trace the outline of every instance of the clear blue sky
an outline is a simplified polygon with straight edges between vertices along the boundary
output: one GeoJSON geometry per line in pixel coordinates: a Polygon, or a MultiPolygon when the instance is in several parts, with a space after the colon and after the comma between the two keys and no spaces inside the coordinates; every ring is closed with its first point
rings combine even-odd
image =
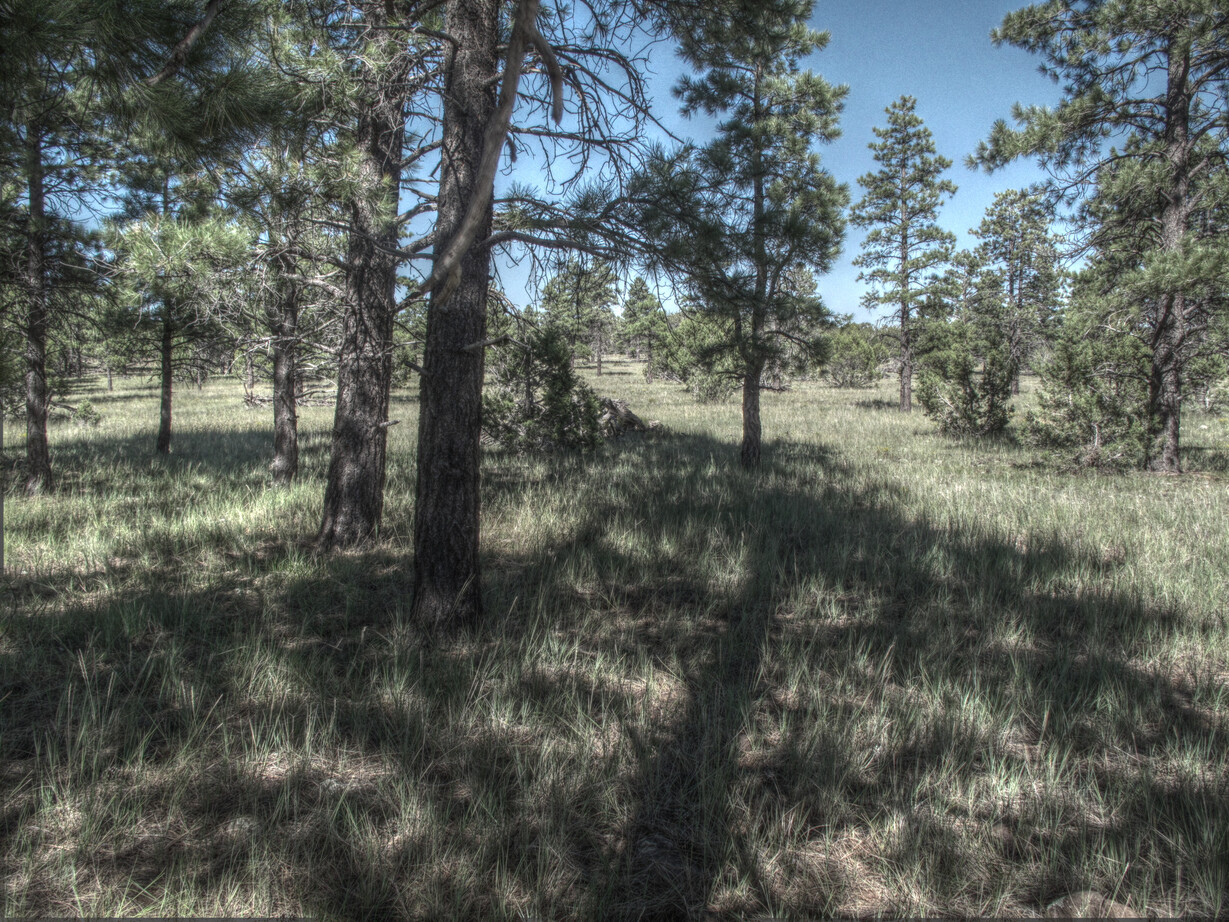
{"type": "MultiPolygon", "coordinates": [[[[818,0],[811,25],[831,34],[829,46],[802,63],[831,82],[849,86],[841,123],[842,137],[820,150],[825,167],[841,182],[848,184],[853,202],[862,196],[856,179],[876,167],[867,145],[873,140],[872,127],[886,123],[885,107],[904,94],[918,98],[917,111],[934,135],[937,151],[955,163],[947,175],[960,189],[940,213],[940,224],[957,235],[960,247],[970,245],[968,230],[978,224],[997,191],[1030,185],[1044,176],[1034,163],[1020,163],[989,176],[967,169],[962,161],[988,133],[996,118],[1009,118],[1013,102],[1053,104],[1059,100],[1060,88],[1038,72],[1036,57],[1007,46],[994,47],[988,35],[1007,12],[1026,4],[1019,0],[818,0]]],[[[671,89],[686,67],[664,43],[653,51],[649,81],[656,115],[678,136],[704,142],[707,122],[682,120],[671,89]]],[[[831,310],[871,319],[859,305],[864,288],[851,261],[859,253],[862,233],[850,226],[841,259],[833,271],[819,280],[820,292],[831,310]]],[[[523,270],[505,269],[500,275],[513,301],[525,301],[523,270]]]]}

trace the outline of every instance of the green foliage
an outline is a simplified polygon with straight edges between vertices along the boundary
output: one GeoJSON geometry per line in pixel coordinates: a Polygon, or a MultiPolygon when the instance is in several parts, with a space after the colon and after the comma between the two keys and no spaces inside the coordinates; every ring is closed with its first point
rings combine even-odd
{"type": "Polygon", "coordinates": [[[799,60],[826,45],[828,36],[805,25],[813,4],[800,0],[726,0],[706,10],[693,32],[683,38],[683,54],[699,72],[682,80],[677,90],[685,114],[718,115],[717,138],[706,146],[659,157],[646,177],[641,199],[652,203],[641,214],[644,235],[655,243],[649,262],[671,275],[681,298],[709,317],[708,321],[679,325],[669,362],[672,373],[688,382],[695,393],[711,398],[727,391],[727,376],[752,388],[823,355],[822,332],[831,316],[813,288],[797,284],[799,270],[828,271],[840,251],[848,193],[822,166],[814,144],[835,139],[844,90],[799,67],[799,60]],[[679,364],[694,359],[694,369],[679,364]]]}
{"type": "Polygon", "coordinates": [[[80,402],[76,407],[73,413],[73,417],[74,421],[82,425],[89,426],[98,426],[102,420],[102,416],[93,404],[88,398],[80,402]]]}
{"type": "Polygon", "coordinates": [[[1055,328],[1062,300],[1064,274],[1060,266],[1059,241],[1050,229],[1052,213],[1039,194],[1031,191],[1009,190],[996,195],[983,220],[972,232],[980,241],[974,256],[977,268],[974,284],[976,290],[967,301],[969,319],[978,324],[982,335],[1005,353],[1013,378],[1017,378],[1028,361],[1049,339],[1055,328]]]}
{"type": "Polygon", "coordinates": [[[943,345],[928,354],[919,379],[917,395],[927,416],[935,420],[941,432],[951,435],[989,436],[1004,433],[1012,411],[1010,405],[1012,374],[1011,362],[1003,349],[984,349],[980,372],[976,356],[978,351],[973,328],[966,323],[952,323],[943,345]]]}
{"type": "Polygon", "coordinates": [[[956,184],[940,178],[952,162],[936,153],[931,132],[916,113],[916,99],[905,95],[887,108],[887,127],[873,129],[878,141],[868,145],[881,169],[858,178],[866,194],[852,209],[850,219],[856,226],[869,229],[854,264],[864,269],[859,278],[872,286],[863,299],[868,308],[889,307],[892,326],[899,341],[902,382],[902,409],[908,409],[911,397],[904,386],[912,372],[915,335],[913,326],[918,308],[943,284],[939,269],[951,260],[955,236],[937,226],[937,212],[946,197],[956,194],[956,184]]]}
{"type": "Polygon", "coordinates": [[[729,335],[722,317],[712,315],[701,310],[687,310],[680,317],[670,333],[660,360],[660,368],[664,375],[682,383],[699,403],[711,403],[724,401],[735,391],[741,382],[739,364],[728,348],[729,335]]]}
{"type": "Polygon", "coordinates": [[[1135,322],[1116,325],[1121,335],[1138,336],[1149,344],[1151,394],[1143,409],[1155,440],[1144,458],[1149,467],[1174,473],[1181,472],[1179,436],[1185,370],[1213,313],[1224,312],[1223,283],[1212,298],[1206,298],[1209,278],[1223,274],[1223,209],[1226,162],[1224,142],[1225,4],[1220,0],[1088,0],[1049,0],[1010,13],[993,35],[995,43],[1008,43],[1040,56],[1043,70],[1064,88],[1057,106],[1015,106],[1015,129],[1000,120],[970,162],[993,170],[1018,157],[1036,157],[1053,173],[1052,192],[1082,206],[1076,211],[1096,260],[1115,263],[1111,275],[1125,302],[1129,291],[1137,292],[1138,300],[1120,306],[1135,322]]]}
{"type": "Polygon", "coordinates": [[[612,339],[616,320],[612,307],[617,303],[617,280],[611,265],[601,261],[589,265],[578,259],[571,259],[543,285],[539,307],[547,323],[559,330],[574,359],[585,360],[603,354],[612,339]]]}
{"type": "Polygon", "coordinates": [[[869,388],[883,376],[882,366],[888,359],[888,351],[881,336],[870,324],[847,322],[828,336],[829,356],[824,366],[824,376],[837,388],[869,388]]]}
{"type": "Polygon", "coordinates": [[[1146,343],[1119,330],[1106,333],[1099,330],[1105,319],[1087,308],[1069,319],[1050,359],[1041,367],[1041,388],[1038,398],[1038,409],[1027,414],[1023,430],[1025,442],[1050,451],[1060,460],[1072,466],[1119,469],[1139,467],[1145,459],[1150,440],[1147,424],[1149,356],[1146,343]]]}
{"type": "Polygon", "coordinates": [[[646,281],[638,276],[631,283],[623,304],[621,330],[626,346],[645,360],[645,376],[648,381],[661,372],[664,360],[663,352],[666,338],[669,334],[669,327],[665,312],[659,299],[651,291],[646,281]]]}
{"type": "Polygon", "coordinates": [[[567,450],[592,450],[600,442],[599,405],[595,392],[581,380],[573,368],[570,348],[564,334],[557,328],[549,326],[530,332],[525,342],[505,346],[494,363],[492,380],[483,398],[483,430],[489,438],[506,450],[519,453],[567,450]]]}

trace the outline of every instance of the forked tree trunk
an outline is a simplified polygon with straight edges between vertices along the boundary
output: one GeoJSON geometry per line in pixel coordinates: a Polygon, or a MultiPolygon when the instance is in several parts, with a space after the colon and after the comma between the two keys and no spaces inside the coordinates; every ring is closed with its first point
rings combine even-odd
{"type": "Polygon", "coordinates": [[[382,517],[392,359],[392,335],[396,306],[398,228],[395,220],[401,180],[404,134],[404,99],[408,56],[394,57],[398,35],[389,26],[384,4],[372,1],[362,5],[376,44],[384,43],[374,57],[401,63],[383,66],[380,73],[367,75],[374,83],[359,120],[357,139],[361,192],[351,204],[346,283],[346,298],[339,363],[338,391],[322,521],[317,540],[319,549],[328,550],[365,543],[376,538],[382,517]]]}
{"type": "Polygon", "coordinates": [[[756,469],[760,464],[762,449],[762,427],[760,410],[762,363],[748,368],[743,381],[742,404],[743,434],[740,457],[741,466],[745,469],[756,469]]]}
{"type": "MultiPolygon", "coordinates": [[[[438,627],[477,620],[482,614],[479,548],[481,401],[485,351],[465,348],[485,339],[490,254],[485,242],[490,230],[491,210],[488,205],[485,220],[460,263],[460,283],[451,291],[436,291],[429,306],[421,392],[414,538],[415,554],[414,617],[423,625],[438,627]]],[[[499,71],[496,51],[500,41],[498,0],[452,0],[447,10],[447,31],[456,43],[446,80],[451,91],[445,96],[437,253],[444,251],[458,232],[472,197],[477,193],[477,169],[482,157],[485,129],[495,110],[499,71]]]]}
{"type": "Polygon", "coordinates": [[[28,495],[35,495],[51,490],[53,485],[47,430],[49,402],[46,369],[46,342],[49,324],[46,277],[45,228],[46,223],[44,178],[40,132],[36,126],[27,127],[26,162],[29,201],[29,225],[27,245],[26,274],[28,296],[25,361],[28,478],[24,487],[28,495]]]}
{"type": "Polygon", "coordinates": [[[161,392],[160,425],[156,446],[157,454],[169,454],[171,450],[172,432],[173,364],[173,337],[174,333],[170,306],[164,303],[160,352],[161,360],[161,392]]]}
{"type": "Polygon", "coordinates": [[[281,485],[289,484],[297,474],[298,454],[296,394],[297,384],[296,352],[297,348],[298,299],[297,287],[292,283],[283,283],[285,287],[279,300],[273,328],[273,396],[274,420],[274,454],[272,466],[273,483],[281,485]]]}

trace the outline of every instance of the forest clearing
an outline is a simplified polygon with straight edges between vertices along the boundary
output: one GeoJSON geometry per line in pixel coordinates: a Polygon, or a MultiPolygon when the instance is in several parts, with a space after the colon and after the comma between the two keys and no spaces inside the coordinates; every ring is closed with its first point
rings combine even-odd
{"type": "Polygon", "coordinates": [[[828,918],[1229,917],[1229,0],[54,0],[0,2],[0,916],[755,922],[828,918]]]}
{"type": "Polygon", "coordinates": [[[1011,441],[951,440],[924,418],[895,411],[893,384],[858,391],[805,382],[764,398],[769,447],[758,475],[737,464],[737,404],[697,404],[677,383],[644,383],[641,364],[617,357],[591,383],[664,427],[549,460],[486,449],[482,530],[486,621],[454,636],[432,636],[409,619],[415,394],[394,392],[384,531],[376,545],[327,557],[313,554],[332,409],[301,408],[301,478],[270,490],[271,413],[247,407],[233,379],[181,390],[175,453],[153,457],[158,390],[139,378],[85,387],[100,421],[51,426],[61,488],[52,496],[7,498],[8,575],[0,602],[0,782],[8,792],[0,816],[0,914],[479,919],[793,918],[918,914],[1034,916],[1065,895],[1090,890],[1142,914],[1215,916],[1228,909],[1229,655],[1225,602],[1229,569],[1229,424],[1223,416],[1189,414],[1188,477],[1067,471],[1011,441]]]}

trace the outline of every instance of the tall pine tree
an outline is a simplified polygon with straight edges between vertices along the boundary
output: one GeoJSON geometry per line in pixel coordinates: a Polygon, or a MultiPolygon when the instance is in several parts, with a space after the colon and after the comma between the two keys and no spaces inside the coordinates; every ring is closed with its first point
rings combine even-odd
{"type": "Polygon", "coordinates": [[[982,282],[993,285],[995,296],[980,298],[976,303],[980,322],[993,330],[993,337],[1003,346],[1011,380],[1011,394],[1018,394],[1020,373],[1026,362],[1045,342],[1055,328],[1062,297],[1063,275],[1060,263],[1059,242],[1051,230],[1051,212],[1039,194],[1018,190],[1009,190],[996,195],[983,220],[971,233],[980,240],[977,250],[978,262],[983,269],[982,282]]]}
{"type": "Polygon", "coordinates": [[[1116,184],[1128,173],[1131,193],[1114,212],[1099,211],[1087,225],[1091,245],[1112,247],[1121,235],[1134,236],[1138,224],[1147,236],[1148,250],[1139,263],[1149,282],[1142,314],[1149,331],[1150,376],[1147,423],[1152,438],[1146,464],[1155,471],[1181,472],[1180,425],[1184,369],[1201,299],[1192,296],[1205,282],[1192,268],[1205,261],[1191,258],[1206,234],[1193,218],[1209,174],[1225,172],[1224,84],[1229,72],[1229,56],[1225,52],[1229,7],[1221,0],[1050,0],[1011,12],[992,36],[996,43],[1007,43],[1039,55],[1045,72],[1063,85],[1063,100],[1055,107],[1014,107],[1015,130],[1000,120],[972,160],[991,170],[1021,156],[1036,156],[1052,170],[1054,190],[1072,199],[1092,194],[1112,173],[1116,184]],[[1150,202],[1150,212],[1141,216],[1137,205],[1150,202]]]}
{"type": "Polygon", "coordinates": [[[887,108],[887,127],[872,129],[879,140],[868,145],[881,169],[858,178],[866,193],[851,211],[851,220],[857,227],[870,228],[855,264],[865,270],[859,277],[873,285],[865,300],[868,305],[889,307],[898,338],[900,371],[900,411],[911,411],[917,332],[914,328],[917,309],[939,282],[939,270],[951,259],[956,237],[937,225],[938,210],[945,198],[956,193],[956,185],[940,177],[953,164],[936,153],[931,132],[916,113],[916,99],[904,95],[887,108]]]}
{"type": "MultiPolygon", "coordinates": [[[[731,0],[716,4],[681,42],[683,55],[698,71],[697,76],[684,78],[677,89],[685,113],[721,116],[714,142],[656,165],[654,203],[644,214],[648,238],[661,243],[648,258],[670,272],[689,300],[714,320],[709,329],[722,331],[721,352],[732,362],[742,390],[743,436],[739,460],[745,468],[758,467],[762,449],[761,398],[766,368],[797,348],[816,355],[823,350],[819,334],[829,316],[820,299],[791,285],[796,269],[826,273],[840,251],[848,193],[821,166],[813,145],[838,136],[837,120],[845,90],[798,66],[801,59],[826,46],[828,35],[808,28],[812,0],[731,0]]],[[[721,364],[712,350],[706,351],[715,365],[721,364]]]]}

